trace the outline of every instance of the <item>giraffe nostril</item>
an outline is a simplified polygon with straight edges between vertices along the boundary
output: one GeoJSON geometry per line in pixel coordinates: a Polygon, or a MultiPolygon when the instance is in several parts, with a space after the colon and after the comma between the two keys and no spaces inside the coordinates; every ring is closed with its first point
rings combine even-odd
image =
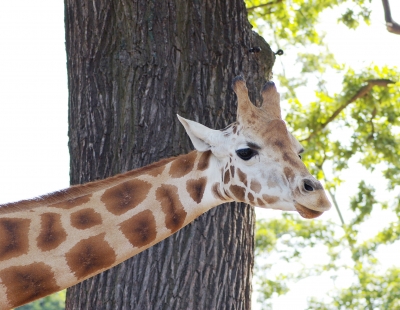
{"type": "Polygon", "coordinates": [[[314,191],[314,188],[312,182],[309,180],[304,180],[304,189],[309,192],[314,191]]]}

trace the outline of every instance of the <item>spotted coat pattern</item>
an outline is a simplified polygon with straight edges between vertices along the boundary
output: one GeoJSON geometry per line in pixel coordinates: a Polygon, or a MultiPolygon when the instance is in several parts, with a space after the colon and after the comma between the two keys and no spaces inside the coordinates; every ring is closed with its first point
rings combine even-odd
{"type": "Polygon", "coordinates": [[[215,198],[210,189],[210,194],[206,196],[206,187],[208,183],[207,171],[210,165],[211,152],[193,152],[102,181],[91,183],[80,188],[74,187],[39,199],[0,206],[0,309],[7,309],[27,303],[74,284],[109,268],[138,253],[172,234],[221,201],[220,197],[215,198]]]}

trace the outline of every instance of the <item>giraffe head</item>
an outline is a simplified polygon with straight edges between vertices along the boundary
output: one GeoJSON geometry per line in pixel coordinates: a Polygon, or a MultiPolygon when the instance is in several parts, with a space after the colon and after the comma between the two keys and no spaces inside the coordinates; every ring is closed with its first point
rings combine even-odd
{"type": "Polygon", "coordinates": [[[214,172],[219,181],[213,188],[215,195],[226,200],[233,200],[247,203],[254,206],[283,210],[293,211],[297,210],[304,218],[315,218],[331,207],[330,203],[320,182],[313,177],[302,162],[300,154],[304,151],[300,144],[287,129],[285,122],[281,119],[280,97],[273,82],[267,82],[262,91],[263,102],[260,108],[253,105],[249,99],[246,84],[242,77],[235,77],[233,87],[238,99],[237,121],[222,130],[214,130],[195,122],[179,117],[196,149],[203,152],[211,151],[217,168],[214,172]]]}

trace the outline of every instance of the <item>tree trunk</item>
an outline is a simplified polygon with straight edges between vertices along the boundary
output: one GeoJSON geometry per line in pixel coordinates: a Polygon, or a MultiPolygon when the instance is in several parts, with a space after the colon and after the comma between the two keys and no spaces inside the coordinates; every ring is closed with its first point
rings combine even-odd
{"type": "MultiPolygon", "coordinates": [[[[230,84],[234,76],[241,74],[245,77],[253,100],[259,96],[260,88],[271,72],[274,56],[269,47],[261,37],[251,31],[247,18],[243,0],[198,1],[170,0],[136,1],[86,0],[65,0],[67,61],[69,88],[69,145],[71,157],[71,184],[85,183],[149,164],[160,159],[188,152],[192,148],[183,128],[178,122],[176,114],[198,121],[212,128],[223,128],[235,119],[236,99],[230,84]],[[251,53],[248,49],[260,45],[261,53],[251,53]]],[[[171,237],[108,271],[68,289],[66,309],[249,309],[251,301],[251,278],[253,262],[254,210],[246,205],[233,203],[220,206],[207,213],[171,237]]]]}

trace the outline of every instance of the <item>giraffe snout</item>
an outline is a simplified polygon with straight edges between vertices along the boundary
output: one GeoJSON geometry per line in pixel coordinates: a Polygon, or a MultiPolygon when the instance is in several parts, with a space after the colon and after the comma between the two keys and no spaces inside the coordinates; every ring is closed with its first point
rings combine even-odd
{"type": "MultiPolygon", "coordinates": [[[[298,190],[295,199],[296,203],[301,205],[306,208],[313,211],[322,212],[329,210],[331,208],[331,204],[328,198],[322,185],[318,180],[311,178],[303,178],[298,186],[298,190]]],[[[299,210],[297,206],[295,207],[299,210]]]]}

